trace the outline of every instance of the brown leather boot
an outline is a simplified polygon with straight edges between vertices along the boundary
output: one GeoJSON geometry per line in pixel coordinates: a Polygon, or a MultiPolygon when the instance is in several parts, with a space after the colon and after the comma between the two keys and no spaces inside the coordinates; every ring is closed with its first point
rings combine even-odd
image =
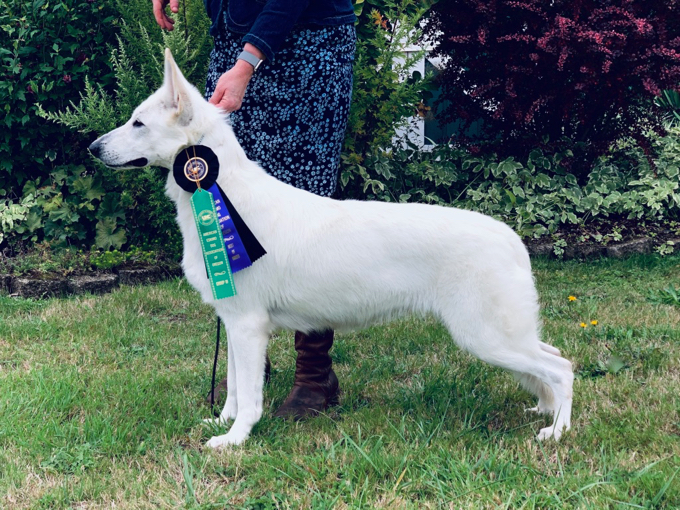
{"type": "MultiPolygon", "coordinates": [[[[224,404],[226,400],[227,394],[227,377],[226,377],[216,385],[214,390],[215,394],[214,402],[216,407],[221,408],[224,404]]],[[[268,355],[266,356],[265,373],[265,383],[269,383],[271,372],[271,364],[268,355]]],[[[207,404],[210,406],[211,398],[211,391],[209,391],[206,397],[207,404]]],[[[219,410],[216,410],[216,416],[220,415],[219,414],[219,410]]]]}
{"type": "Polygon", "coordinates": [[[293,388],[284,402],[275,413],[274,417],[300,419],[315,415],[333,405],[337,405],[339,393],[338,380],[331,367],[332,361],[328,353],[333,343],[334,333],[332,329],[321,332],[313,332],[306,334],[295,332],[295,348],[297,352],[295,379],[293,388]]]}

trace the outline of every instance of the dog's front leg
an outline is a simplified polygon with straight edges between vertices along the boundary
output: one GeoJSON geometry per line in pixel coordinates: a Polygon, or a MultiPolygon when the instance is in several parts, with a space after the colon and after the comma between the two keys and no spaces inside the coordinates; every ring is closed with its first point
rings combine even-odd
{"type": "Polygon", "coordinates": [[[227,346],[228,356],[227,389],[227,396],[225,404],[218,418],[212,418],[204,419],[203,422],[208,423],[222,425],[226,425],[228,421],[235,419],[238,411],[237,388],[237,383],[236,370],[234,362],[235,357],[232,351],[232,342],[228,342],[228,340],[231,335],[228,331],[227,346]]]}
{"type": "Polygon", "coordinates": [[[229,334],[228,336],[228,362],[227,385],[227,398],[223,409],[219,418],[221,422],[225,423],[229,420],[236,418],[238,409],[238,395],[237,391],[238,383],[236,375],[235,358],[232,347],[233,343],[229,339],[229,334]]]}
{"type": "Polygon", "coordinates": [[[251,317],[247,321],[243,320],[228,327],[229,370],[228,375],[228,397],[223,414],[231,412],[233,405],[236,412],[235,421],[227,434],[212,437],[207,443],[207,447],[218,448],[227,445],[237,445],[242,443],[248,436],[253,427],[259,420],[262,414],[263,402],[263,390],[266,348],[269,336],[268,321],[251,317]],[[235,389],[231,385],[231,380],[235,378],[235,389]],[[231,396],[233,391],[237,392],[236,397],[231,396]]]}

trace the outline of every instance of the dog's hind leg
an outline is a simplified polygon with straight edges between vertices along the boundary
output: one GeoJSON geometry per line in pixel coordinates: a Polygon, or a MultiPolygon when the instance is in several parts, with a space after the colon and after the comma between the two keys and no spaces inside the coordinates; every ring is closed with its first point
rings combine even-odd
{"type": "Polygon", "coordinates": [[[536,345],[534,350],[523,349],[514,350],[511,341],[506,341],[495,345],[492,352],[487,351],[483,353],[473,351],[473,354],[494,365],[511,370],[517,374],[520,381],[527,389],[539,397],[537,411],[552,413],[554,417],[553,424],[539,431],[538,438],[542,440],[550,438],[559,439],[563,432],[570,429],[570,424],[572,401],[573,373],[571,363],[565,359],[543,351],[536,345]]]}
{"type": "MultiPolygon", "coordinates": [[[[524,372],[536,377],[549,387],[553,395],[553,401],[552,412],[554,417],[552,425],[539,431],[538,439],[542,440],[550,438],[559,439],[563,431],[570,429],[574,377],[571,362],[561,357],[546,353],[541,351],[534,363],[527,366],[524,372]]],[[[539,409],[541,404],[541,399],[539,394],[539,409]]]]}
{"type": "Polygon", "coordinates": [[[549,386],[536,377],[525,373],[514,372],[515,377],[525,389],[538,397],[538,402],[536,407],[526,409],[525,412],[534,412],[542,414],[553,414],[555,405],[553,393],[549,386]]]}
{"type": "Polygon", "coordinates": [[[553,424],[539,431],[538,440],[552,438],[558,440],[564,431],[569,430],[570,424],[572,401],[573,374],[571,364],[568,360],[545,352],[536,345],[535,350],[514,350],[511,343],[504,345],[497,345],[492,355],[483,354],[478,357],[493,364],[519,373],[520,382],[539,397],[537,411],[553,413],[554,419],[553,424]]]}
{"type": "Polygon", "coordinates": [[[556,348],[549,344],[543,342],[539,340],[539,345],[542,350],[548,353],[552,354],[556,356],[561,356],[561,352],[556,348]]]}
{"type": "Polygon", "coordinates": [[[541,347],[537,338],[538,328],[522,322],[535,321],[530,313],[512,315],[512,324],[492,310],[484,311],[482,305],[476,308],[459,303],[458,308],[448,317],[443,318],[453,337],[460,346],[486,362],[512,371],[529,390],[538,395],[540,409],[554,413],[554,421],[552,425],[541,430],[538,435],[539,439],[553,438],[558,439],[564,431],[570,428],[573,376],[571,364],[568,360],[545,351],[541,347]],[[517,319],[522,316],[526,319],[518,323],[517,319]]]}
{"type": "Polygon", "coordinates": [[[242,443],[249,435],[253,427],[261,418],[263,406],[263,391],[266,349],[269,337],[269,320],[260,316],[250,316],[240,319],[238,323],[230,324],[227,329],[229,349],[228,397],[223,413],[233,411],[226,407],[231,401],[236,408],[236,414],[234,422],[227,434],[215,436],[208,441],[207,447],[216,448],[227,445],[237,445],[242,443]],[[233,391],[238,392],[234,400],[228,400],[233,391]],[[235,386],[231,386],[232,379],[235,379],[235,386]]]}
{"type": "MultiPolygon", "coordinates": [[[[523,387],[538,397],[538,402],[536,407],[526,409],[527,412],[534,412],[544,414],[552,414],[554,411],[554,400],[552,391],[550,387],[534,376],[515,372],[515,376],[523,387]]],[[[562,355],[558,349],[546,343],[539,341],[539,348],[545,352],[558,357],[562,355]]]]}

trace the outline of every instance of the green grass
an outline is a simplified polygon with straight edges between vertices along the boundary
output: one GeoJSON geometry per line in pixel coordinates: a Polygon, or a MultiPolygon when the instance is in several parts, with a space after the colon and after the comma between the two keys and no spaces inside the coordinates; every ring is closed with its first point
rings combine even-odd
{"type": "MultiPolygon", "coordinates": [[[[537,442],[533,437],[549,420],[523,412],[535,402],[507,373],[476,360],[456,349],[443,328],[430,318],[412,318],[337,338],[333,353],[343,392],[341,405],[322,416],[300,423],[279,421],[270,417],[293,383],[294,353],[291,334],[276,335],[270,347],[273,375],[265,391],[265,415],[244,446],[217,453],[202,448],[213,432],[199,423],[209,412],[202,399],[208,389],[214,338],[214,317],[183,280],[145,287],[124,287],[109,295],[34,302],[0,296],[0,508],[238,508],[505,508],[509,509],[600,508],[680,508],[680,307],[673,300],[653,299],[680,286],[680,259],[648,256],[625,261],[571,262],[538,262],[534,264],[543,308],[544,339],[560,348],[576,367],[573,430],[558,444],[537,442]]],[[[227,367],[223,353],[221,375],[227,367]]]]}

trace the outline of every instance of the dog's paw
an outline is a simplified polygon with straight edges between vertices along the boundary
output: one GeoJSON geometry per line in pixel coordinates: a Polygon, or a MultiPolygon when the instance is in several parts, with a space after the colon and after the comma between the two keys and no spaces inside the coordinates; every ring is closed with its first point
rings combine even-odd
{"type": "Polygon", "coordinates": [[[228,421],[235,419],[237,414],[237,405],[235,401],[227,399],[225,406],[218,418],[212,418],[204,419],[203,422],[207,424],[222,426],[226,425],[228,421]]]}
{"type": "Polygon", "coordinates": [[[223,435],[219,436],[214,436],[205,444],[209,448],[215,449],[219,449],[221,448],[229,445],[230,444],[223,439],[227,436],[226,435],[223,435]]]}
{"type": "Polygon", "coordinates": [[[206,444],[207,447],[214,449],[219,449],[228,446],[234,446],[239,445],[243,443],[247,436],[241,437],[237,437],[236,435],[229,433],[223,435],[217,436],[213,436],[206,444]]]}
{"type": "Polygon", "coordinates": [[[530,408],[525,408],[525,413],[529,413],[546,414],[553,414],[553,410],[551,408],[545,407],[538,405],[538,406],[530,408]]]}
{"type": "Polygon", "coordinates": [[[551,426],[540,430],[537,439],[540,441],[542,441],[550,439],[554,439],[555,441],[559,441],[564,429],[551,426]]]}
{"type": "Polygon", "coordinates": [[[525,412],[531,412],[541,414],[554,414],[554,403],[545,399],[539,398],[536,407],[529,408],[525,409],[525,412]]]}

